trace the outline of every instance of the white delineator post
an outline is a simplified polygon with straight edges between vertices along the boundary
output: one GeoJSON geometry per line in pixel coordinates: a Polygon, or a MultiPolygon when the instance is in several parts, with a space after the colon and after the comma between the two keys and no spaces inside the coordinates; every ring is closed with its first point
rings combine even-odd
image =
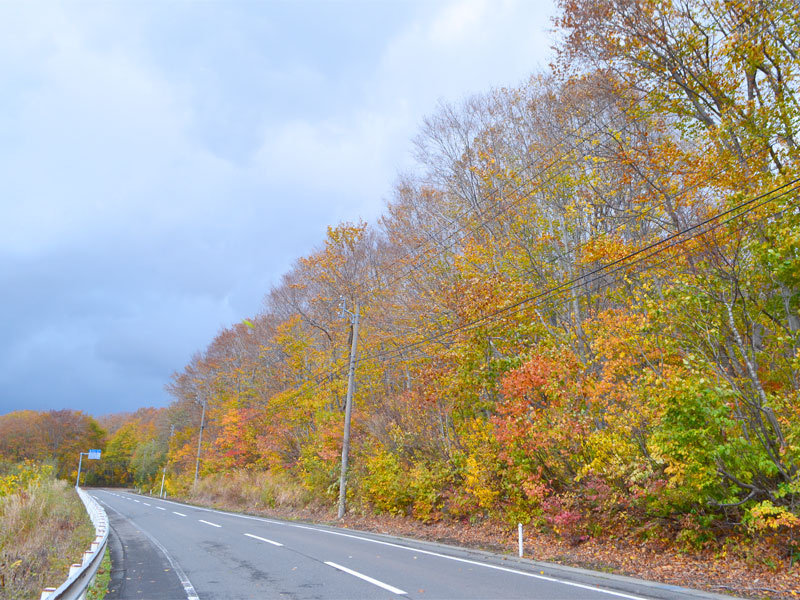
{"type": "Polygon", "coordinates": [[[518,554],[521,559],[523,556],[524,549],[523,540],[523,528],[522,523],[518,523],[518,554]]]}

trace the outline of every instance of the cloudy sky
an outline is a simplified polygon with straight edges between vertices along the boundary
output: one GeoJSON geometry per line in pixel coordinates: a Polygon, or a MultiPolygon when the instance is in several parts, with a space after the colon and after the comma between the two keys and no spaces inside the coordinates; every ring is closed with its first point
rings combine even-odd
{"type": "Polygon", "coordinates": [[[112,2],[0,2],[0,413],[21,409],[76,408],[96,415],[170,403],[163,384],[222,328],[258,312],[264,295],[294,260],[322,241],[326,225],[378,217],[398,171],[410,167],[410,143],[424,116],[433,113],[438,101],[455,101],[493,87],[516,85],[550,61],[552,0],[291,1],[125,0],[112,2]]]}

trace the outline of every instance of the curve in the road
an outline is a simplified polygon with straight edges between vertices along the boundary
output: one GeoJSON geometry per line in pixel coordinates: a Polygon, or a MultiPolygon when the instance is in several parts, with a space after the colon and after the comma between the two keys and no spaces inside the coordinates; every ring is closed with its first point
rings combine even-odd
{"type": "Polygon", "coordinates": [[[158,499],[141,500],[132,495],[98,490],[95,496],[149,539],[170,563],[188,599],[289,597],[298,599],[345,598],[382,598],[387,594],[420,598],[510,599],[515,598],[576,598],[598,600],[611,597],[638,600],[650,598],[723,598],[715,594],[620,578],[611,581],[617,589],[608,588],[609,576],[592,574],[576,570],[572,580],[546,573],[533,563],[520,563],[518,568],[503,565],[504,557],[457,548],[341,530],[215,510],[158,499]]]}

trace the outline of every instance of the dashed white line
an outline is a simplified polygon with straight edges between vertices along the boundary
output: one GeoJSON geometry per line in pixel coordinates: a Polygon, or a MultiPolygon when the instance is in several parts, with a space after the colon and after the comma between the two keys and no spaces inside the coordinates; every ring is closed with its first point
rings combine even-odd
{"type": "Polygon", "coordinates": [[[211,522],[200,519],[198,521],[205,524],[215,527],[219,527],[218,528],[222,527],[221,525],[211,522]]]}
{"type": "MultiPolygon", "coordinates": [[[[437,557],[465,564],[469,564],[494,570],[511,573],[530,578],[552,582],[575,588],[591,590],[608,595],[633,600],[647,600],[641,596],[616,591],[594,585],[578,583],[541,574],[495,565],[490,563],[467,559],[404,545],[342,532],[307,526],[271,519],[221,511],[197,506],[190,506],[195,510],[225,515],[238,518],[274,524],[281,526],[310,530],[349,538],[437,557]]],[[[163,501],[171,504],[182,505],[180,503],[168,500],[163,501]]],[[[187,516],[177,512],[182,516],[187,516]]]]}
{"type": "MultiPolygon", "coordinates": [[[[146,531],[140,530],[141,533],[150,539],[150,540],[163,554],[172,567],[174,572],[178,577],[182,585],[187,596],[187,600],[200,600],[195,589],[183,570],[180,565],[176,563],[168,552],[161,543],[146,531]]],[[[132,522],[120,512],[101,500],[103,504],[129,522],[132,522]]]]}
{"type": "Polygon", "coordinates": [[[162,507],[154,507],[159,510],[165,511],[166,509],[162,507]]]}
{"type": "Polygon", "coordinates": [[[247,533],[243,534],[248,537],[262,541],[275,546],[283,546],[283,544],[278,542],[249,533],[247,533]]]}
{"type": "Polygon", "coordinates": [[[363,574],[332,562],[326,560],[325,564],[375,585],[393,593],[397,595],[406,595],[407,592],[363,574]]]}
{"type": "Polygon", "coordinates": [[[149,503],[145,502],[142,503],[146,506],[151,506],[149,503]]]}
{"type": "Polygon", "coordinates": [[[172,511],[174,512],[172,513],[182,517],[186,517],[187,515],[176,511],[172,511]]]}

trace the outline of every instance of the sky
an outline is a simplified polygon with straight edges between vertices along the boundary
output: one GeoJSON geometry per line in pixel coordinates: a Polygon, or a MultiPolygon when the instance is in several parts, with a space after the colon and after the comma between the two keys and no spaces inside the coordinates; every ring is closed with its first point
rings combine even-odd
{"type": "Polygon", "coordinates": [[[316,0],[136,0],[56,2],[0,0],[0,412],[70,408],[99,415],[170,403],[163,385],[223,328],[259,313],[265,295],[293,263],[322,242],[327,225],[362,219],[372,223],[380,215],[399,172],[412,168],[411,143],[425,116],[433,114],[439,102],[455,102],[496,87],[517,85],[550,63],[552,0],[316,0]]]}

